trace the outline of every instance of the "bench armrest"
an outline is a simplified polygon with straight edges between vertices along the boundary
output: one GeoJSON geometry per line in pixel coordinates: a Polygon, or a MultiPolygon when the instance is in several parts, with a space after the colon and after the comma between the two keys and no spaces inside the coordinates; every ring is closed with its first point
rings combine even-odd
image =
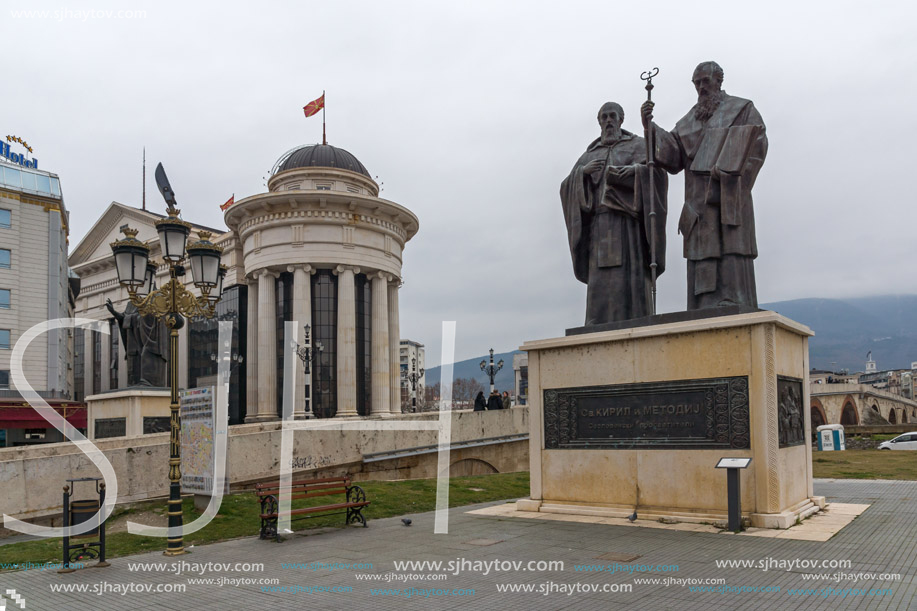
{"type": "Polygon", "coordinates": [[[347,502],[364,502],[366,499],[366,495],[364,491],[361,487],[357,486],[351,486],[347,488],[346,496],[347,502]]]}

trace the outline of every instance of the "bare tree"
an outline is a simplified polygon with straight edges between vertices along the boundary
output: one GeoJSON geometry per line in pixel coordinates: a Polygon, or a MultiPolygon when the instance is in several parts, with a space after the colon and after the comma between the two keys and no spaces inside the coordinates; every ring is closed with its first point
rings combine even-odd
{"type": "Polygon", "coordinates": [[[478,380],[467,378],[458,378],[453,381],[453,387],[452,394],[455,407],[461,409],[467,408],[473,406],[474,397],[480,392],[484,390],[483,385],[478,380]]]}

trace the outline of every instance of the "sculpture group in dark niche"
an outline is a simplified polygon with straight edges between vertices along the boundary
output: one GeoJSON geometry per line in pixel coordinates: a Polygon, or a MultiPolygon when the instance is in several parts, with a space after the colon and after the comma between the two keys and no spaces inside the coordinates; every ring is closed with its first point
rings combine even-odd
{"type": "Polygon", "coordinates": [[[640,109],[645,135],[652,144],[622,129],[624,110],[614,102],[605,104],[598,115],[603,134],[587,148],[561,186],[561,198],[576,278],[587,284],[586,326],[655,314],[653,281],[665,268],[666,173],[685,172],[685,200],[677,225],[683,240],[683,255],[687,260],[687,311],[735,305],[757,307],[754,261],[757,251],[751,191],[768,150],[764,122],[751,101],[726,94],[722,87],[724,72],[716,62],[703,62],[695,69],[692,79],[699,102],[668,132],[653,123],[654,102],[647,100],[640,109]]]}

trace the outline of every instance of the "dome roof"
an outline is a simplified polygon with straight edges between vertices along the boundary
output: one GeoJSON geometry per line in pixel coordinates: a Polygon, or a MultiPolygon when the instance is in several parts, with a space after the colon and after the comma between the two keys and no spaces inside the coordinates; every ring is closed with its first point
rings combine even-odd
{"type": "Polygon", "coordinates": [[[341,148],[323,144],[315,144],[313,145],[306,145],[296,148],[282,156],[275,165],[274,174],[278,172],[298,168],[321,167],[347,170],[359,173],[367,177],[372,178],[365,166],[351,153],[341,148]]]}

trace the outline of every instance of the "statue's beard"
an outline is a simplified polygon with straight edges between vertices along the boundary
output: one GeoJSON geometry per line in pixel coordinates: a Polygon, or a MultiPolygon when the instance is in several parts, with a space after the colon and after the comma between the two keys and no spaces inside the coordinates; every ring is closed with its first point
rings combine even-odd
{"type": "Polygon", "coordinates": [[[725,98],[725,92],[721,90],[706,96],[699,96],[695,111],[695,118],[700,121],[705,121],[709,120],[725,98]]]}
{"type": "Polygon", "coordinates": [[[616,127],[612,127],[608,130],[603,130],[602,136],[601,140],[603,144],[607,144],[615,142],[621,139],[622,135],[622,130],[620,126],[616,127]]]}

